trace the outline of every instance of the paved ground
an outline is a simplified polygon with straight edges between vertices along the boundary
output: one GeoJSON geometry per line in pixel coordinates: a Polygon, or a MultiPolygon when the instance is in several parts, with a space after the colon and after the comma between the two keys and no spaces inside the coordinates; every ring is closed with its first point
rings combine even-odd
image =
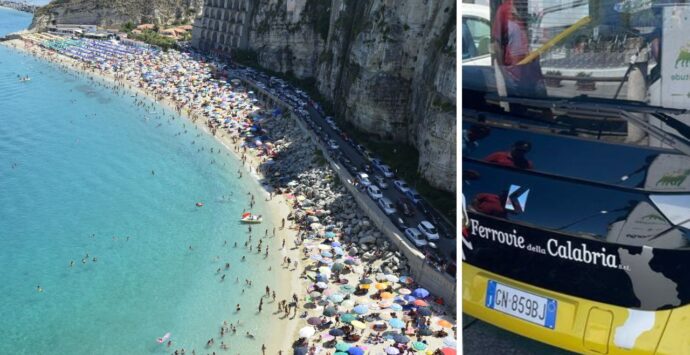
{"type": "Polygon", "coordinates": [[[463,314],[462,318],[463,332],[463,354],[468,355],[503,354],[521,355],[534,354],[545,354],[564,355],[573,353],[532,340],[504,330],[469,316],[463,314]]]}

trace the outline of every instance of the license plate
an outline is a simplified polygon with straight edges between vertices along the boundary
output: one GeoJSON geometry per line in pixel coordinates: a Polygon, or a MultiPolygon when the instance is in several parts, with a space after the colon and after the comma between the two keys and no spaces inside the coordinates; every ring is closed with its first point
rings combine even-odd
{"type": "Polygon", "coordinates": [[[486,301],[486,307],[511,315],[529,322],[537,324],[546,327],[554,330],[557,311],[557,301],[552,299],[532,294],[497,282],[489,279],[487,288],[486,301]]]}

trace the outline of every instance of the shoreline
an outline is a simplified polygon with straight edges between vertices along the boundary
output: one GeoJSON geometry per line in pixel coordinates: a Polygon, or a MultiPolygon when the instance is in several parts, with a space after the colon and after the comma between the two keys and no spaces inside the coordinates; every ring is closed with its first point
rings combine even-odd
{"type": "MultiPolygon", "coordinates": [[[[100,72],[75,59],[60,54],[35,45],[27,46],[25,40],[11,39],[0,44],[18,51],[46,61],[51,64],[86,75],[90,79],[98,80],[142,96],[175,113],[202,129],[202,131],[210,135],[225,147],[238,162],[242,161],[241,153],[230,147],[240,147],[232,141],[233,136],[221,130],[219,134],[212,134],[208,127],[200,122],[194,113],[186,108],[179,110],[170,98],[162,96],[157,96],[153,93],[145,91],[137,83],[124,79],[119,79],[109,73],[100,72]]],[[[261,180],[267,178],[256,169],[261,162],[254,149],[249,149],[246,155],[247,165],[243,164],[243,169],[252,176],[253,182],[263,193],[268,214],[272,225],[277,226],[281,225],[281,219],[286,217],[292,210],[287,198],[282,194],[278,194],[269,199],[270,193],[266,186],[261,184],[261,180]]],[[[275,320],[270,321],[271,329],[265,333],[264,341],[269,351],[280,350],[286,353],[290,352],[292,342],[296,337],[299,318],[295,317],[275,320]],[[278,334],[282,332],[284,337],[273,337],[269,334],[278,334]]],[[[275,283],[280,298],[288,298],[293,294],[297,294],[300,299],[306,296],[305,288],[297,274],[297,268],[292,271],[284,268],[272,271],[279,273],[275,283]]],[[[277,228],[276,237],[279,241],[281,237],[286,239],[286,249],[281,250],[281,255],[289,257],[294,260],[301,260],[298,248],[289,248],[290,243],[297,239],[297,232],[290,228],[286,222],[286,226],[283,230],[277,228]]]]}

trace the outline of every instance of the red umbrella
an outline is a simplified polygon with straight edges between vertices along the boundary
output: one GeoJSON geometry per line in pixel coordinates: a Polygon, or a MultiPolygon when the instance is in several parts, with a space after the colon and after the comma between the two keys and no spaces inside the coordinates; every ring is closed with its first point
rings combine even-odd
{"type": "Polygon", "coordinates": [[[451,348],[447,347],[442,349],[441,348],[441,352],[445,355],[455,355],[457,354],[456,349],[451,348]]]}
{"type": "Polygon", "coordinates": [[[429,304],[423,300],[419,299],[418,299],[413,302],[414,305],[422,307],[427,307],[429,304]]]}

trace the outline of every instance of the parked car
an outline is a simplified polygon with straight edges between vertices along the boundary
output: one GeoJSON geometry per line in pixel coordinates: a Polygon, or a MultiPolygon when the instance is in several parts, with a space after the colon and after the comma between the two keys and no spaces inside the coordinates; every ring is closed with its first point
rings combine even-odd
{"type": "Polygon", "coordinates": [[[404,233],[409,240],[418,247],[422,247],[426,245],[428,243],[427,242],[421,232],[416,228],[407,228],[404,233]]]}
{"type": "Polygon", "coordinates": [[[378,199],[378,204],[384,212],[387,215],[395,214],[396,210],[392,202],[388,198],[382,197],[378,199]]]}
{"type": "Polygon", "coordinates": [[[377,158],[374,158],[370,159],[371,162],[375,168],[379,169],[382,164],[383,166],[383,162],[379,159],[377,158]]]}
{"type": "Polygon", "coordinates": [[[408,198],[402,197],[404,198],[400,198],[397,202],[397,206],[403,215],[410,217],[415,215],[413,204],[411,202],[408,198]]]}
{"type": "Polygon", "coordinates": [[[364,186],[367,187],[372,184],[371,183],[368,177],[369,177],[368,174],[367,174],[363,172],[359,172],[356,176],[357,180],[364,186]]]}
{"type": "Polygon", "coordinates": [[[380,190],[377,186],[373,184],[369,184],[367,187],[367,192],[370,197],[375,200],[375,201],[379,199],[383,196],[380,190]]]}
{"type": "Polygon", "coordinates": [[[387,165],[383,164],[378,166],[378,169],[385,177],[390,178],[394,177],[394,173],[393,170],[387,165]]]}
{"type": "Polygon", "coordinates": [[[428,240],[438,240],[439,238],[438,232],[437,230],[429,221],[423,220],[418,224],[417,228],[425,235],[428,240]]]}
{"type": "Polygon", "coordinates": [[[333,140],[332,139],[328,141],[329,148],[333,150],[335,150],[339,149],[339,145],[333,140]]]}
{"type": "Polygon", "coordinates": [[[369,151],[365,149],[365,150],[362,151],[363,156],[368,160],[372,160],[373,156],[369,151]]]}
{"type": "Polygon", "coordinates": [[[382,189],[387,189],[388,187],[388,185],[384,177],[383,177],[379,175],[375,175],[373,178],[377,185],[382,189]]]}
{"type": "Polygon", "coordinates": [[[418,193],[417,191],[413,189],[409,189],[405,194],[414,204],[418,204],[422,199],[422,198],[418,193]]]}
{"type": "Polygon", "coordinates": [[[395,180],[394,179],[393,184],[397,190],[404,194],[410,189],[410,188],[404,180],[395,180]]]}
{"type": "Polygon", "coordinates": [[[363,164],[362,170],[366,172],[367,173],[371,174],[373,172],[371,166],[369,164],[365,164],[364,166],[363,164]]]}

